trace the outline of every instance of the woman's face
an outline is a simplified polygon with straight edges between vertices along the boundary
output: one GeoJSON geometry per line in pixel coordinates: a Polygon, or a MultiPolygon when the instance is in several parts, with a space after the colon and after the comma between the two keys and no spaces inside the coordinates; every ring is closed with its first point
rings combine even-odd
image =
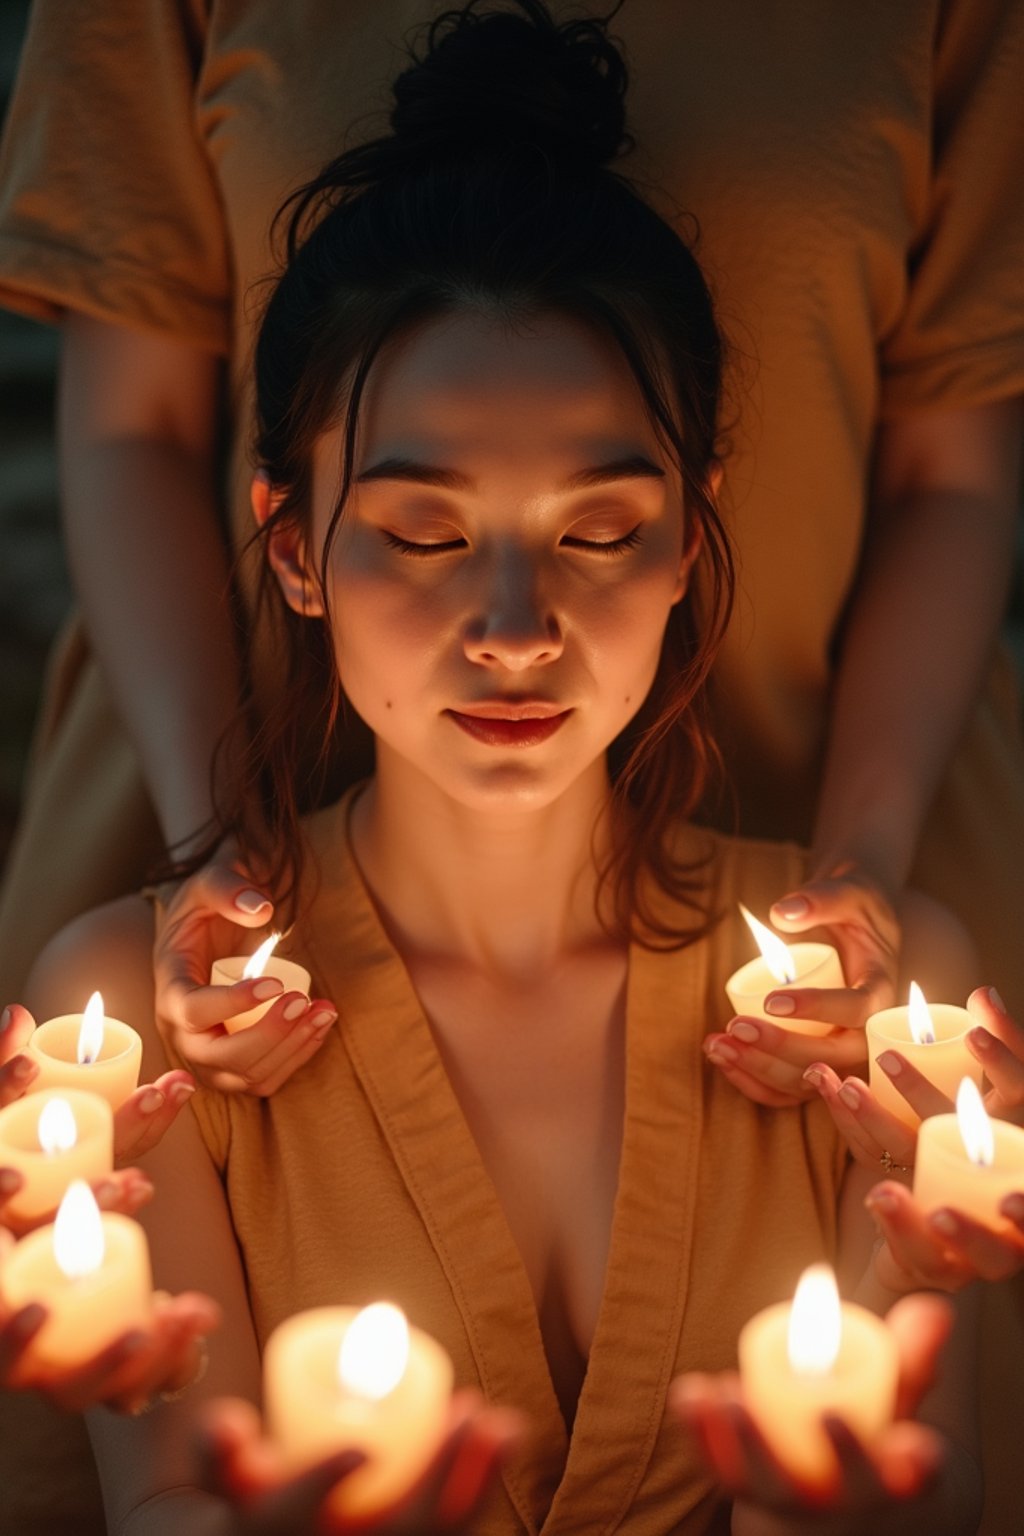
{"type": "MultiPolygon", "coordinates": [[[[352,488],[328,563],[331,621],[340,680],[351,703],[375,733],[379,763],[424,775],[455,800],[478,808],[549,804],[588,770],[603,773],[603,753],[639,708],[652,683],[670,608],[682,597],[695,548],[684,527],[681,485],[648,423],[633,376],[612,345],[571,319],[550,315],[515,330],[477,312],[458,312],[396,340],[377,363],[363,404],[352,488]]],[[[322,437],[314,454],[314,558],[318,558],[339,489],[342,427],[322,437]]]]}

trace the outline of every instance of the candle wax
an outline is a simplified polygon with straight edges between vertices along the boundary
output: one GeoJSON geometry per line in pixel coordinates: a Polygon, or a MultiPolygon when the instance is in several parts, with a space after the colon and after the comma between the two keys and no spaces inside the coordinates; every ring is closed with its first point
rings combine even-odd
{"type": "Polygon", "coordinates": [[[928,1213],[946,1207],[960,1212],[997,1231],[1020,1231],[999,1213],[999,1204],[1009,1193],[1024,1192],[1024,1129],[1000,1120],[991,1120],[995,1157],[991,1166],[977,1165],[968,1156],[960,1131],[956,1113],[933,1116],[922,1123],[918,1137],[913,1187],[914,1199],[928,1213]]]}
{"type": "MultiPolygon", "coordinates": [[[[280,956],[272,955],[264,965],[262,975],[280,980],[286,991],[299,991],[308,998],[311,981],[310,973],[298,964],[280,956]]],[[[230,986],[243,979],[243,971],[251,956],[221,958],[213,963],[210,980],[211,985],[230,986]]],[[[228,1033],[234,1033],[253,1025],[280,999],[280,995],[223,1021],[223,1026],[228,1033]]]]}
{"type": "Polygon", "coordinates": [[[870,1087],[881,1104],[912,1130],[921,1124],[920,1118],[877,1062],[877,1057],[888,1049],[897,1051],[952,1101],[962,1078],[969,1077],[981,1088],[983,1070],[966,1045],[966,1034],[976,1022],[965,1009],[950,1005],[927,1004],[936,1040],[929,1044],[918,1044],[911,1033],[909,1007],[903,1006],[883,1010],[870,1016],[866,1025],[870,1087]]]}
{"type": "Polygon", "coordinates": [[[71,1181],[78,1178],[90,1182],[110,1173],[113,1167],[113,1114],[108,1102],[98,1095],[74,1088],[31,1093],[0,1110],[0,1167],[13,1168],[26,1180],[21,1191],[9,1202],[8,1210],[15,1216],[28,1221],[55,1211],[71,1181]],[[75,1145],[66,1150],[45,1152],[39,1144],[39,1121],[45,1106],[55,1099],[63,1099],[71,1108],[77,1131],[75,1145]]]}
{"type": "Polygon", "coordinates": [[[830,1033],[832,1025],[819,1021],[775,1016],[767,1013],[763,1005],[766,994],[787,986],[817,988],[844,988],[846,984],[839,956],[832,945],[808,941],[787,944],[795,974],[794,982],[778,981],[762,956],[757,956],[738,969],[726,983],[727,995],[736,1014],[762,1018],[786,1030],[809,1035],[824,1035],[830,1033]]]}
{"type": "Polygon", "coordinates": [[[121,1021],[110,1017],[104,1019],[103,1044],[96,1061],[80,1064],[77,1059],[78,1041],[83,1015],[73,1014],[53,1018],[39,1025],[29,1038],[24,1051],[38,1064],[39,1073],[27,1089],[29,1095],[48,1089],[77,1088],[103,1096],[115,1111],[130,1097],[138,1085],[142,1056],[142,1042],[137,1032],[121,1021]]]}

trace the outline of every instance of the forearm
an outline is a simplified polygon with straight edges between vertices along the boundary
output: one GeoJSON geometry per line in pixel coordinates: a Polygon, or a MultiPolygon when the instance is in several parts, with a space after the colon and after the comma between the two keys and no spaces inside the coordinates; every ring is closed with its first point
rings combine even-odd
{"type": "Polygon", "coordinates": [[[216,742],[238,706],[239,667],[233,621],[227,598],[228,558],[218,527],[212,465],[207,458],[155,439],[105,441],[79,448],[65,465],[63,493],[66,538],[72,572],[93,646],[140,760],[168,844],[192,835],[211,814],[211,768],[216,742]]]}
{"type": "Polygon", "coordinates": [[[865,569],[849,614],[833,694],[825,767],[813,843],[820,868],[850,858],[861,864],[890,891],[898,890],[907,879],[927,812],[956,743],[981,688],[1004,609],[1013,549],[1014,515],[961,493],[935,491],[910,497],[884,517],[866,554],[865,569]]]}

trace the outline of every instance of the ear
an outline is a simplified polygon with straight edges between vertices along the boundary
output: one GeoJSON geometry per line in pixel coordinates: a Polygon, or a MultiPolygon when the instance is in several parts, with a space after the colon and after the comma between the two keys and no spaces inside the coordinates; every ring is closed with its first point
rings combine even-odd
{"type": "MultiPolygon", "coordinates": [[[[673,598],[673,603],[680,601],[687,591],[692,570],[703,545],[703,527],[696,520],[687,516],[686,537],[680,564],[677,583],[673,598]]],[[[709,467],[706,483],[711,500],[717,503],[724,472],[720,461],[714,459],[709,467]]]]}
{"type": "MultiPolygon", "coordinates": [[[[283,596],[289,607],[302,617],[323,617],[324,611],[318,583],[309,568],[304,538],[294,522],[282,521],[271,529],[267,537],[267,557],[280,585],[283,596]]],[[[283,499],[283,492],[273,490],[264,472],[257,472],[251,484],[251,502],[254,518],[260,528],[264,527],[283,499]]]]}

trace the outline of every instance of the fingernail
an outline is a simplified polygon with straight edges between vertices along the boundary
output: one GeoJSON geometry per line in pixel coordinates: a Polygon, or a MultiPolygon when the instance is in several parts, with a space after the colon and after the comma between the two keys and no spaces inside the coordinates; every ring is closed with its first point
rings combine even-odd
{"type": "Polygon", "coordinates": [[[10,1007],[5,1007],[0,1015],[0,1033],[5,1032],[11,1022],[12,1014],[10,1007]]]}
{"type": "Polygon", "coordinates": [[[336,1021],[337,1017],[337,1013],[333,1011],[317,1012],[312,1018],[310,1022],[314,1030],[326,1029],[336,1021]]]}
{"type": "Polygon", "coordinates": [[[801,896],[792,896],[781,899],[773,904],[771,912],[789,920],[798,919],[806,915],[810,909],[808,900],[801,896]]]}
{"type": "Polygon", "coordinates": [[[294,1000],[284,1009],[283,1016],[286,1020],[291,1021],[297,1019],[305,1012],[308,1007],[308,1000],[298,998],[294,1000]]]}
{"type": "Polygon", "coordinates": [[[281,994],[285,990],[282,982],[276,978],[266,978],[257,982],[252,991],[252,997],[258,1001],[264,1001],[281,994]]]}
{"type": "Polygon", "coordinates": [[[796,1002],[792,997],[785,994],[770,995],[764,1003],[766,1013],[776,1016],[790,1016],[796,1011],[796,1002]]]}
{"type": "Polygon", "coordinates": [[[851,1084],[844,1084],[839,1090],[837,1096],[842,1103],[851,1110],[858,1111],[860,1107],[860,1098],[858,1090],[851,1084]]]}
{"type": "Polygon", "coordinates": [[[22,1177],[13,1169],[2,1169],[0,1173],[0,1198],[7,1199],[16,1193],[22,1186],[22,1177]]]}
{"type": "Polygon", "coordinates": [[[34,1333],[46,1318],[47,1312],[43,1306],[37,1303],[30,1303],[17,1314],[11,1325],[17,1336],[24,1338],[34,1333]]]}
{"type": "Polygon", "coordinates": [[[734,1065],[738,1059],[738,1054],[734,1049],[724,1042],[717,1042],[707,1050],[708,1058],[714,1063],[722,1065],[734,1065]]]}
{"type": "Polygon", "coordinates": [[[805,1070],[803,1074],[803,1080],[815,1088],[820,1089],[823,1085],[825,1081],[825,1075],[817,1068],[813,1066],[805,1070]]]}
{"type": "Polygon", "coordinates": [[[956,1236],[960,1229],[960,1224],[956,1217],[949,1210],[940,1210],[933,1213],[930,1217],[930,1225],[943,1235],[951,1238],[956,1236]]]}
{"type": "Polygon", "coordinates": [[[147,1115],[153,1114],[164,1105],[164,1097],[162,1092],[155,1088],[150,1088],[143,1095],[139,1103],[140,1112],[147,1115]]]}
{"type": "Polygon", "coordinates": [[[897,1207],[896,1198],[888,1191],[884,1189],[873,1189],[866,1198],[865,1203],[868,1209],[875,1209],[890,1213],[895,1211],[897,1207]]]}
{"type": "Polygon", "coordinates": [[[12,1073],[16,1080],[24,1082],[35,1076],[38,1070],[37,1064],[28,1057],[23,1055],[16,1058],[12,1066],[12,1073]]]}
{"type": "Polygon", "coordinates": [[[194,1094],[196,1090],[195,1085],[190,1083],[179,1082],[170,1088],[170,1096],[173,1103],[180,1106],[187,1102],[194,1094]]]}
{"type": "Polygon", "coordinates": [[[988,998],[993,1008],[1002,1015],[1007,1014],[1006,1006],[998,991],[995,987],[988,988],[988,998]]]}
{"type": "Polygon", "coordinates": [[[732,1023],[728,1030],[729,1035],[743,1042],[752,1044],[758,1041],[760,1037],[760,1032],[756,1026],[746,1021],[740,1020],[732,1023]]]}
{"type": "Polygon", "coordinates": [[[122,1355],[132,1355],[141,1352],[148,1344],[146,1333],[136,1330],[129,1333],[122,1339],[118,1353],[122,1355]]]}
{"type": "Polygon", "coordinates": [[[902,1070],[902,1062],[894,1052],[884,1051],[877,1058],[877,1064],[891,1077],[898,1076],[902,1070]]]}
{"type": "Polygon", "coordinates": [[[974,1027],[968,1033],[968,1039],[970,1043],[983,1053],[988,1052],[994,1043],[991,1035],[982,1027],[974,1027]]]}
{"type": "Polygon", "coordinates": [[[104,1180],[93,1186],[93,1194],[98,1204],[108,1207],[114,1203],[118,1193],[118,1186],[112,1180],[104,1180]]]}
{"type": "Polygon", "coordinates": [[[1024,1194],[1014,1193],[1003,1198],[1000,1207],[1000,1211],[1016,1223],[1024,1222],[1024,1194]]]}
{"type": "Polygon", "coordinates": [[[235,896],[234,903],[237,909],[249,915],[253,915],[264,907],[268,907],[272,904],[264,895],[252,889],[246,889],[235,896]]]}

